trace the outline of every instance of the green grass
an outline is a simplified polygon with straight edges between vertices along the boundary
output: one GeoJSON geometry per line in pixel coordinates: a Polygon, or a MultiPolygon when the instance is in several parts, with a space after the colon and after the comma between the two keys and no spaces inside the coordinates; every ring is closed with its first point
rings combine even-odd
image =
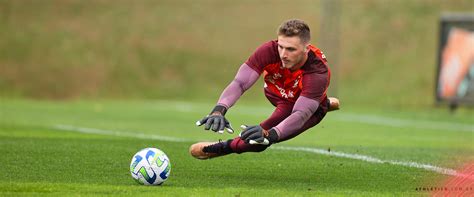
{"type": "MultiPolygon", "coordinates": [[[[187,151],[193,141],[226,139],[236,135],[220,135],[208,132],[196,127],[193,123],[212,108],[212,103],[198,103],[167,101],[95,101],[53,102],[3,99],[0,106],[0,195],[98,195],[209,196],[255,196],[288,195],[293,196],[338,195],[378,196],[383,195],[424,195],[429,194],[414,190],[419,187],[439,186],[448,176],[420,169],[388,164],[376,164],[358,160],[301,152],[270,149],[258,154],[249,153],[202,161],[192,158],[187,151]],[[128,170],[132,155],[143,147],[157,147],[167,153],[173,165],[170,177],[164,185],[157,187],[140,186],[133,181],[128,170]],[[54,128],[58,124],[142,134],[185,138],[191,142],[173,142],[138,138],[73,132],[54,128]]],[[[446,122],[472,125],[472,111],[461,111],[455,115],[434,109],[428,112],[400,111],[388,111],[350,108],[342,111],[330,113],[320,125],[291,140],[275,146],[303,146],[371,156],[386,160],[411,161],[455,169],[474,160],[473,133],[454,129],[448,131],[409,127],[395,127],[345,121],[342,117],[350,113],[421,121],[446,122]]],[[[261,105],[241,103],[229,111],[228,117],[235,126],[242,123],[254,124],[264,119],[273,109],[267,104],[261,105]]]]}

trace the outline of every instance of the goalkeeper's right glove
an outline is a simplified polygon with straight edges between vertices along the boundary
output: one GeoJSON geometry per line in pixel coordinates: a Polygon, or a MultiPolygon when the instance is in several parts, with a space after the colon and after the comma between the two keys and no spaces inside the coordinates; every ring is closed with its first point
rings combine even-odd
{"type": "Polygon", "coordinates": [[[224,116],[227,111],[225,107],[220,105],[216,105],[209,115],[208,115],[201,120],[196,122],[196,125],[199,126],[205,124],[205,128],[203,129],[207,130],[211,129],[212,131],[217,132],[221,134],[225,131],[223,130],[226,129],[228,133],[233,133],[234,131],[230,123],[224,116]]]}
{"type": "Polygon", "coordinates": [[[278,140],[278,135],[275,129],[273,128],[269,130],[267,130],[263,129],[260,125],[250,126],[242,125],[241,128],[245,130],[239,134],[240,137],[245,143],[255,145],[255,144],[264,145],[270,145],[277,142],[278,140]]]}

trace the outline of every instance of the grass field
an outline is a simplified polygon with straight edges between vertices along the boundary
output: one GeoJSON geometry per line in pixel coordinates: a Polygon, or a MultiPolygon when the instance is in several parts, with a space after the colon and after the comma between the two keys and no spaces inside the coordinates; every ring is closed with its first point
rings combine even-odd
{"type": "MultiPolygon", "coordinates": [[[[340,17],[338,34],[321,25],[328,19],[321,14],[328,1],[294,0],[255,1],[251,0],[231,1],[204,0],[197,3],[191,0],[130,1],[124,0],[26,0],[18,1],[0,0],[0,123],[0,196],[17,195],[136,195],[159,196],[329,196],[388,196],[429,195],[430,191],[417,191],[421,188],[440,187],[468,165],[474,166],[474,109],[460,109],[452,115],[444,108],[433,108],[437,59],[439,18],[445,12],[460,12],[473,13],[472,0],[401,0],[397,1],[379,0],[339,1],[340,16],[332,12],[328,17],[340,17]],[[261,154],[249,153],[202,161],[191,158],[187,147],[198,141],[234,138],[238,133],[221,135],[205,131],[193,124],[212,109],[215,99],[231,80],[238,68],[259,45],[275,37],[275,31],[280,22],[292,18],[301,18],[311,26],[313,44],[325,51],[337,47],[338,58],[327,53],[332,73],[329,95],[337,95],[343,102],[343,110],[328,114],[322,123],[292,140],[273,146],[261,154]],[[145,147],[156,147],[168,154],[173,166],[169,180],[160,187],[139,186],[130,176],[129,166],[132,155],[145,147]],[[326,42],[323,32],[339,36],[339,44],[326,42]]],[[[227,116],[237,130],[239,124],[256,124],[268,117],[273,109],[268,103],[257,103],[253,101],[265,100],[260,88],[251,88],[227,116]]]]}
{"type": "MultiPolygon", "coordinates": [[[[208,196],[266,196],[283,194],[292,196],[337,195],[377,196],[384,195],[425,195],[430,193],[415,190],[421,187],[436,187],[452,176],[425,169],[394,164],[389,162],[375,163],[333,155],[319,154],[284,149],[303,147],[334,152],[369,156],[385,161],[413,162],[451,169],[456,169],[474,160],[473,133],[473,111],[462,111],[452,115],[441,109],[423,112],[378,110],[349,108],[328,114],[322,123],[294,139],[277,145],[259,154],[249,153],[202,161],[192,158],[188,153],[188,147],[195,141],[225,139],[238,135],[208,133],[193,124],[212,108],[213,103],[197,103],[170,101],[99,101],[54,102],[2,99],[0,109],[0,196],[11,195],[101,195],[208,196]],[[133,181],[128,171],[131,158],[134,153],[145,147],[157,147],[167,153],[173,165],[170,178],[163,186],[153,187],[140,186],[133,181]]],[[[273,110],[269,104],[248,104],[240,103],[228,112],[228,117],[235,127],[241,123],[254,124],[262,120],[273,110]]]]}

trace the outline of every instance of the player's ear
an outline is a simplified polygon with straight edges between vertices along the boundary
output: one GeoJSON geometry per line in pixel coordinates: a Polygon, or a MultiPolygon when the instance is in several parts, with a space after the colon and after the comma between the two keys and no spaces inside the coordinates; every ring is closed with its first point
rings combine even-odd
{"type": "Polygon", "coordinates": [[[305,53],[309,51],[309,44],[305,44],[304,51],[305,53]]]}

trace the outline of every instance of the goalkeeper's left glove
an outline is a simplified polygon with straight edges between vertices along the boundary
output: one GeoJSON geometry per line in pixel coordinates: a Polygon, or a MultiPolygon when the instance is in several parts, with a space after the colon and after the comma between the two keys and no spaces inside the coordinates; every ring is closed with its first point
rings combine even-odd
{"type": "Polygon", "coordinates": [[[240,127],[244,129],[239,135],[240,137],[245,143],[250,144],[270,145],[271,144],[277,142],[278,138],[278,135],[275,129],[273,128],[269,130],[267,130],[263,129],[260,125],[251,126],[247,126],[243,125],[240,127]]]}
{"type": "Polygon", "coordinates": [[[209,115],[208,115],[201,120],[196,122],[197,127],[205,124],[205,130],[209,130],[210,129],[221,134],[224,132],[225,128],[229,133],[233,133],[234,131],[230,123],[224,116],[227,111],[227,110],[224,106],[220,105],[216,105],[209,115]]]}

